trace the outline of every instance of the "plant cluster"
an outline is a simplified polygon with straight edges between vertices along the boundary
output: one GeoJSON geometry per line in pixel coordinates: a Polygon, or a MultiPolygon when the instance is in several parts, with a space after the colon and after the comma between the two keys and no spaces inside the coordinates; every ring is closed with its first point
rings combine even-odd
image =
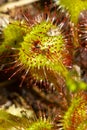
{"type": "Polygon", "coordinates": [[[44,9],[38,12],[34,15],[30,14],[29,11],[22,12],[23,20],[17,20],[13,22],[8,24],[3,30],[2,35],[3,33],[3,40],[0,46],[0,62],[1,60],[0,67],[2,72],[8,73],[12,72],[11,76],[7,79],[11,80],[16,75],[21,75],[21,79],[20,86],[21,88],[24,84],[25,81],[28,87],[30,83],[33,86],[44,88],[45,94],[52,89],[51,93],[57,93],[58,97],[62,98],[64,106],[62,104],[62,100],[58,101],[60,110],[63,109],[62,119],[59,119],[58,114],[51,118],[50,114],[47,120],[46,118],[42,119],[40,118],[36,120],[30,118],[24,117],[20,117],[12,115],[2,110],[0,112],[0,130],[4,130],[3,122],[7,123],[6,124],[6,130],[10,129],[15,130],[45,130],[61,129],[68,130],[85,130],[87,127],[87,121],[86,112],[87,107],[86,100],[87,96],[86,92],[87,88],[86,80],[86,70],[87,60],[86,56],[87,52],[87,44],[86,46],[87,40],[87,0],[79,0],[71,2],[70,0],[64,1],[66,0],[59,0],[53,3],[49,2],[51,4],[47,5],[45,2],[44,9]],[[19,122],[17,125],[16,121],[22,122],[22,126],[19,122]],[[78,72],[78,68],[75,67],[79,67],[81,71],[78,72]],[[82,75],[84,70],[85,74],[82,75]]]}

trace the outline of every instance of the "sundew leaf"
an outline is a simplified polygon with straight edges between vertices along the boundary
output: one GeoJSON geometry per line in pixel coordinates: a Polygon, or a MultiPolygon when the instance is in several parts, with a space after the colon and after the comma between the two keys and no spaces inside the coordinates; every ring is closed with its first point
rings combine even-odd
{"type": "Polygon", "coordinates": [[[86,130],[87,128],[87,120],[84,121],[80,124],[79,125],[77,129],[75,130],[86,130]]]}
{"type": "Polygon", "coordinates": [[[87,126],[86,122],[87,120],[86,110],[87,106],[85,96],[79,95],[81,96],[78,96],[74,98],[73,99],[70,106],[66,112],[65,113],[63,121],[63,126],[64,130],[87,130],[84,128],[87,128],[87,127],[84,126],[87,126]]]}
{"type": "Polygon", "coordinates": [[[58,86],[58,82],[56,82],[59,76],[59,74],[62,75],[66,75],[64,74],[68,72],[67,71],[66,67],[63,64],[63,60],[62,51],[64,47],[65,49],[66,43],[64,41],[63,36],[60,30],[57,26],[52,24],[51,21],[47,21],[36,24],[35,24],[31,30],[31,32],[24,37],[24,41],[21,44],[21,48],[19,48],[18,59],[22,65],[24,65],[26,70],[30,69],[29,70],[29,71],[36,80],[46,80],[50,83],[53,83],[55,87],[58,86]],[[59,33],[57,36],[52,36],[48,34],[49,30],[56,30],[54,29],[58,29],[59,33]]]}

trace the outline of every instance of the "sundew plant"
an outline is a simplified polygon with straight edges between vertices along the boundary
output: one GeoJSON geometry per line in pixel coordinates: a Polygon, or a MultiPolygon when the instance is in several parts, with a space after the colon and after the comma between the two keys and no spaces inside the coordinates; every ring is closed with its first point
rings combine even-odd
{"type": "Polygon", "coordinates": [[[36,114],[33,118],[21,115],[21,117],[8,112],[5,110],[0,110],[0,130],[60,130],[83,130],[87,129],[87,119],[86,115],[87,107],[86,101],[87,97],[86,90],[87,92],[87,70],[86,72],[87,66],[87,60],[86,56],[87,52],[87,0],[78,0],[74,1],[66,0],[68,1],[60,0],[44,2],[37,2],[41,7],[41,3],[44,3],[43,9],[39,8],[33,15],[29,10],[22,10],[21,15],[22,19],[18,19],[14,20],[5,27],[2,30],[3,39],[0,44],[0,72],[4,73],[9,75],[8,82],[12,81],[17,75],[20,82],[19,85],[23,90],[25,85],[29,89],[34,88],[34,91],[46,100],[51,103],[57,99],[57,107],[51,112],[46,116],[47,113],[43,116],[36,117],[36,114]],[[52,94],[57,95],[56,98],[50,99],[49,93],[52,94]],[[54,111],[57,111],[56,116],[54,112],[54,111]]]}

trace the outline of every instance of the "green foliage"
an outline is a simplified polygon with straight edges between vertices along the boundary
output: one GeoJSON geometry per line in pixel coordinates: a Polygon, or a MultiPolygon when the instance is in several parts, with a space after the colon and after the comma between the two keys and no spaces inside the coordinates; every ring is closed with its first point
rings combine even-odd
{"type": "Polygon", "coordinates": [[[72,0],[74,1],[68,0],[58,0],[58,3],[62,6],[69,11],[71,18],[72,22],[74,22],[76,24],[78,21],[79,16],[81,12],[81,11],[86,10],[87,10],[87,0],[72,0]]]}

